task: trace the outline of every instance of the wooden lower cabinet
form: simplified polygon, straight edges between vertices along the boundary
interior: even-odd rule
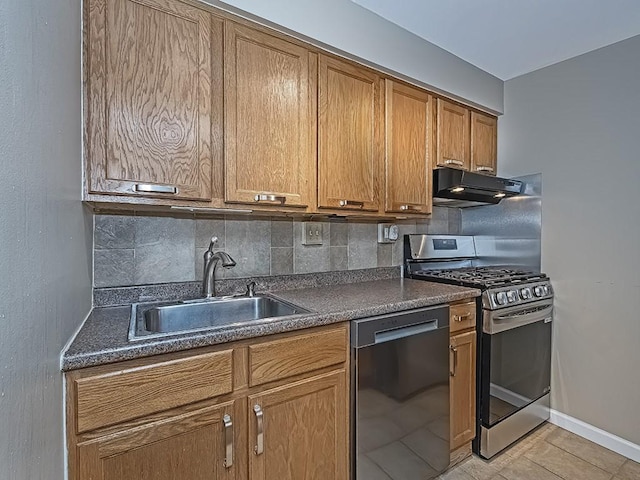
[[[450,424],[451,428],[450,435],[450,446],[453,451],[474,439],[476,432],[476,331],[471,331],[454,335],[450,338],[451,362],[450,394],[451,414]]]
[[[348,478],[348,426],[346,422],[348,405],[346,372],[342,370],[311,378],[249,397],[250,475],[252,480],[319,480]]]
[[[135,427],[79,444],[77,448],[79,464],[78,478],[96,480],[174,480],[178,479],[193,480],[218,480],[235,478],[235,468],[233,464],[225,466],[225,436],[233,433],[225,431],[224,414],[233,419],[232,404],[226,403],[155,422],[139,427]]]
[[[69,465],[69,480],[293,480],[348,479],[349,451],[349,361],[348,324],[346,323],[200,349],[196,353],[184,352],[67,372],[67,429]],[[119,398],[119,393],[130,395],[137,392],[138,408],[130,402],[100,401],[106,398]],[[267,368],[270,374],[260,376],[261,382],[251,387],[252,378]],[[176,396],[175,382],[181,385],[181,394]],[[203,389],[205,382],[211,385],[208,396]],[[306,344],[305,356],[296,345]],[[92,421],[86,416],[95,416],[101,421]],[[305,362],[304,358],[314,358],[313,363]],[[264,356],[266,350],[271,351],[271,357]],[[117,414],[105,415],[114,409]],[[219,382],[224,388],[214,388]]]

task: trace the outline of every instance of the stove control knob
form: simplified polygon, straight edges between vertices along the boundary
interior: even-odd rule
[[[511,290],[507,292],[507,295],[508,303],[513,303],[518,301],[518,294],[516,290]]]
[[[533,292],[536,297],[541,297],[545,294],[543,286],[539,285],[537,286],[535,286]]]
[[[544,294],[547,295],[551,294],[551,290],[549,285],[544,285],[543,288]]]
[[[507,297],[507,293],[503,291],[496,293],[495,298],[496,303],[499,305],[505,305],[508,301]]]
[[[531,298],[532,297],[532,293],[530,288],[528,287],[524,288],[523,287],[520,291],[520,296],[523,300],[527,300]]]

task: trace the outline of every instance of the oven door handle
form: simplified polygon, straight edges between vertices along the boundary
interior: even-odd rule
[[[538,307],[525,313],[516,313],[497,316],[493,317],[490,323],[488,333],[495,333],[542,321],[551,322],[553,318],[553,304],[549,303]]]

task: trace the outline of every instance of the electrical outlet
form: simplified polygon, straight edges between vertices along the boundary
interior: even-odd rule
[[[379,223],[378,226],[378,243],[394,243],[398,238],[399,233],[397,225],[388,223]]]
[[[323,245],[323,224],[318,222],[304,222],[303,226],[302,245]]]

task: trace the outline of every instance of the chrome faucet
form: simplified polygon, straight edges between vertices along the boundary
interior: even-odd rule
[[[213,250],[219,239],[215,236],[211,238],[209,247],[204,256],[204,267],[203,290],[203,294],[205,298],[216,297],[215,286],[215,271],[219,261],[223,265],[221,266],[228,269],[236,266],[236,262],[226,253],[222,251],[214,252]]]

